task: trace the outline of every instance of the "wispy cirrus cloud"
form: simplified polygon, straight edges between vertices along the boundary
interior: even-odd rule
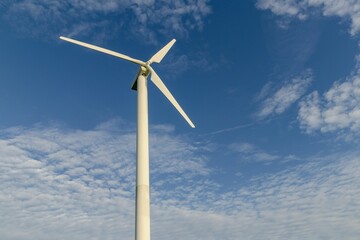
[[[225,189],[210,177],[213,173],[206,161],[206,156],[200,145],[192,143],[191,139],[177,135],[171,126],[152,126],[151,156],[153,177],[152,184],[152,235],[158,239],[209,239],[236,239],[241,238],[263,239],[270,236],[274,239],[340,239],[356,239],[359,234],[360,207],[356,200],[360,198],[359,154],[354,152],[309,159],[296,166],[280,172],[247,180],[240,186],[229,186]],[[102,124],[93,129],[85,130],[67,129],[60,126],[35,126],[31,128],[13,128],[0,130],[0,179],[2,187],[0,189],[0,230],[2,239],[57,239],[61,238],[94,239],[133,239],[134,225],[135,136],[134,129],[129,129],[128,124],[114,121]],[[254,145],[241,144],[241,152],[253,152],[257,149]]]
[[[344,1],[334,0],[258,0],[256,5],[259,9],[272,11],[274,14],[287,17],[295,18],[303,20],[307,18],[312,14],[316,13],[320,11],[324,16],[330,16],[339,17],[343,19],[349,20],[351,22],[350,33],[353,35],[357,34],[360,30],[360,13],[359,11],[360,5],[359,1],[355,0]]]
[[[310,70],[307,70],[299,76],[295,77],[289,81],[284,82],[282,86],[273,92],[273,90],[269,84],[265,85],[260,93],[257,98],[258,101],[262,101],[260,109],[257,114],[257,117],[264,118],[273,115],[277,115],[282,113],[286,110],[302,96],[305,92],[310,84],[312,80],[312,74]]]
[[[240,142],[238,143],[234,143],[229,146],[229,149],[234,152],[239,154],[242,160],[260,162],[270,162],[275,160],[279,160],[281,157],[277,155],[268,153],[264,151],[258,147],[250,143],[244,142]]]
[[[42,36],[65,34],[69,36],[92,36],[91,32],[96,31],[98,35],[111,35],[121,30],[132,33],[132,37],[139,36],[144,37],[151,42],[156,42],[159,36],[169,35],[181,37],[186,37],[191,30],[201,30],[204,24],[204,20],[211,12],[208,0],[167,1],[139,0],[128,0],[124,1],[110,0],[95,1],[93,0],[77,1],[35,0],[19,0],[7,5],[7,10],[5,13],[6,19],[18,30],[24,33]]]
[[[237,158],[243,163],[241,164],[254,163],[261,163],[267,165],[275,163],[281,163],[279,164],[287,163],[291,161],[299,160],[299,158],[298,157],[294,155],[290,155],[284,156],[280,154],[269,151],[263,150],[262,148],[251,143],[245,142],[237,142],[229,145],[228,149],[237,155],[236,158]],[[241,176],[243,174],[240,172],[236,173]]]
[[[5,8],[11,3],[11,0],[0,0],[0,9]]]

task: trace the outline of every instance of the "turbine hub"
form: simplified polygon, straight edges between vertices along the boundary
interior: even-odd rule
[[[145,77],[147,77],[148,76],[150,72],[148,68],[143,66],[139,67],[141,68],[140,72],[141,70],[140,74]]]

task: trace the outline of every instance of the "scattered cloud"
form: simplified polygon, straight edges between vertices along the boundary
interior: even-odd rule
[[[298,118],[303,129],[305,129],[309,134],[312,130],[316,129],[320,128],[322,124],[322,120],[319,95],[317,91],[315,91],[310,94],[302,101],[300,103],[300,107],[298,115]]]
[[[312,13],[316,13],[320,11],[322,15],[326,16],[330,16],[339,17],[343,19],[349,20],[351,22],[350,33],[353,35],[357,34],[360,30],[360,2],[356,0],[341,1],[337,0],[258,0],[256,5],[259,9],[272,11],[274,14],[287,17],[296,18],[300,20],[303,20],[309,17]]]
[[[266,84],[259,94],[256,99],[259,101],[262,100],[261,108],[256,115],[260,118],[264,118],[272,115],[277,114],[277,115],[282,113],[286,110],[302,96],[305,92],[312,80],[312,75],[311,71],[307,70],[299,76],[294,78],[289,81],[285,82],[282,86],[273,93],[271,93],[270,85]]]
[[[215,205],[225,207],[221,210],[226,211],[233,217],[227,219],[242,224],[237,224],[237,229],[231,229],[229,238],[240,238],[262,239],[269,236],[273,239],[336,239],[342,236],[346,239],[356,239],[357,229],[360,223],[356,218],[359,214],[359,205],[354,203],[355,197],[360,191],[355,189],[360,183],[356,178],[358,165],[356,161],[360,158],[355,154],[343,154],[314,159],[307,163],[278,173],[252,179],[249,186],[241,187],[218,200]],[[352,190],[348,187],[341,188],[349,179],[352,183]],[[340,227],[335,226],[339,221],[346,224]],[[346,196],[342,201],[341,196]],[[256,225],[255,229],[250,225]],[[357,222],[352,224],[353,219]],[[342,229],[340,234],[339,229]]]
[[[234,143],[229,146],[230,150],[240,155],[241,159],[248,161],[265,162],[270,162],[276,160],[278,160],[282,157],[272,154],[266,152],[254,145],[249,143],[243,142],[239,142],[241,143]]]
[[[354,137],[359,134],[360,126],[360,72],[359,57],[357,57],[357,66],[353,72],[345,81],[336,81],[328,91],[321,95],[317,90],[308,95],[300,102],[299,106],[298,119],[300,123],[300,127],[307,133],[313,133],[317,131],[324,133],[334,132],[341,138],[348,140],[354,140]],[[257,8],[265,10],[271,10],[274,14],[291,18],[296,18],[303,20],[312,14],[321,12],[323,16],[333,16],[341,18],[343,20],[350,20],[351,24],[350,31],[351,35],[356,35],[360,30],[360,2],[353,0],[348,1],[326,0],[303,0],[299,1],[291,0],[257,0]],[[265,116],[274,112],[282,112],[282,106],[287,106],[286,102],[282,103],[279,108],[276,103],[281,101],[276,101],[273,98],[265,101],[263,106],[258,115]]]
[[[296,166],[283,171],[246,180],[241,186],[228,186],[227,190],[210,178],[213,173],[207,163],[201,145],[194,144],[191,139],[176,135],[172,126],[159,125],[151,128],[152,136],[151,145],[152,191],[152,236],[158,239],[236,239],[240,238],[263,239],[270,236],[274,239],[357,239],[359,232],[360,206],[357,201],[360,197],[360,177],[359,152],[354,152],[309,159]],[[31,128],[16,127],[0,130],[0,180],[2,184],[0,191],[0,230],[2,239],[57,239],[61,238],[88,239],[130,239],[134,238],[134,215],[135,133],[125,122],[109,121],[89,130],[66,129],[60,126],[35,126]],[[253,155],[262,151],[257,147],[248,143],[241,143],[234,147],[239,153]]]
[[[347,136],[359,133],[360,129],[360,67],[358,67],[359,70],[354,74],[342,82],[338,81],[334,83],[332,87],[326,92],[322,96],[316,91],[307,96],[304,100],[300,102],[300,106],[298,115],[298,119],[302,128],[308,133],[311,133],[315,131],[326,132],[333,132],[337,131]]]
[[[154,27],[160,27],[159,32],[165,34],[171,33],[176,35],[187,36],[188,30],[201,29],[203,28],[203,18],[212,13],[207,0],[172,1],[160,0],[162,1],[136,1],[137,3],[131,5],[131,9],[136,17],[138,23],[134,27],[134,31],[146,36],[149,32],[153,31]],[[143,2],[147,2],[149,4],[143,4]]]
[[[295,1],[289,0],[261,0],[257,2],[257,7],[264,10],[269,9],[274,13],[278,15],[286,15],[295,16],[299,14],[300,10]]]
[[[122,121],[110,121],[100,125],[92,130],[80,130],[66,129],[60,126],[36,126],[32,128],[25,128],[17,127],[1,130],[0,135],[0,179],[2,186],[0,193],[0,213],[2,217],[0,231],[3,239],[56,239],[60,237],[82,239],[116,239],[119,235],[126,239],[133,239],[135,172],[135,149],[136,136],[135,131]],[[158,125],[151,128],[152,135],[150,148],[151,168],[154,184],[153,201],[157,201],[156,189],[180,185],[179,179],[186,180],[190,186],[194,181],[193,176],[199,177],[208,175],[210,171],[205,166],[205,158],[195,152],[201,151],[199,147],[174,134],[174,129],[170,126]],[[155,180],[167,176],[167,181]],[[161,199],[167,195],[161,194]],[[203,187],[207,184],[204,180]]]
[[[57,1],[58,0],[18,0],[6,5],[5,19],[18,30],[27,34],[37,35],[42,37],[46,36],[64,34],[68,36],[88,36],[96,30],[97,35],[107,35],[111,36],[115,32],[122,31],[131,32],[133,37],[140,36],[151,42],[156,42],[159,36],[170,36],[186,37],[191,30],[201,30],[204,25],[204,20],[211,12],[208,0],[165,1],[141,0],[128,0],[124,1],[112,0]]]
[[[161,69],[166,71],[164,72],[170,72],[171,74],[166,75],[166,78],[174,78],[174,76],[179,75],[186,71],[190,69],[196,69],[205,72],[209,71],[213,71],[219,68],[218,63],[212,63],[208,61],[207,53],[195,52],[190,52],[190,53],[181,55],[170,53],[166,56],[166,61],[162,62],[163,63],[156,68]]]

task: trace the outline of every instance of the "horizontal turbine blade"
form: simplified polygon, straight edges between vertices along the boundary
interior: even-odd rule
[[[164,84],[160,78],[156,73],[151,66],[148,66],[149,71],[150,69],[151,75],[151,79],[152,81],[166,97],[173,105],[188,123],[192,128],[195,128],[195,126],[181,107]]]
[[[177,40],[173,39],[171,41],[160,50],[152,57],[151,58],[148,62],[151,64],[153,62],[160,63],[161,61],[173,45],[176,41]]]
[[[101,52],[117,57],[134,63],[138,64],[142,66],[146,66],[146,63],[140,60],[132,58],[126,55],[115,52],[104,48],[93,45],[79,41],[71,39],[66,37],[60,36],[60,39],[76,44],[81,46],[95,50]]]

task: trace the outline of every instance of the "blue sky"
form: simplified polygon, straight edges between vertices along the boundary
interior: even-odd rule
[[[173,37],[178,41],[161,63],[152,65],[197,127],[192,130],[154,85],[149,84],[152,239],[357,239],[360,234],[360,153],[358,148],[360,136],[360,57],[359,53],[360,19],[360,3],[356,0],[252,0],[223,2],[206,0],[166,1],[139,0],[133,1],[101,0],[67,1],[45,0],[0,0],[0,234],[4,240],[31,239],[134,239],[135,142],[136,136],[136,92],[129,90],[137,70],[136,65],[59,40],[62,35],[107,48],[146,61]]]

